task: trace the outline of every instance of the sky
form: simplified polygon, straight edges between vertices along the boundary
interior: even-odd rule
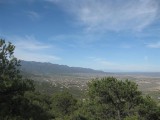
[[[75,67],[82,67],[89,68],[111,72],[160,72],[160,0],[0,0],[0,38],[2,38],[13,43],[16,47],[15,52],[15,56],[19,59],[28,61],[49,62],[55,64],[61,64]]]

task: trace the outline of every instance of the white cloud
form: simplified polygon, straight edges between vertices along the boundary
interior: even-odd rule
[[[40,18],[40,16],[37,12],[33,11],[28,11],[26,12],[28,16],[31,20],[36,20]]]
[[[34,36],[28,36],[28,35],[24,37],[17,37],[17,36],[13,38],[17,41],[14,41],[14,45],[15,44],[17,48],[19,48],[30,51],[37,50],[41,50],[51,48],[51,45],[47,45],[36,40]]]
[[[128,30],[140,31],[142,30],[152,23],[157,17],[159,4],[158,4],[157,0],[114,0],[116,1],[108,0],[83,0],[79,1],[71,0],[46,0],[49,2],[53,2],[51,3],[57,4],[64,8],[65,11],[67,11],[72,14],[76,18],[78,22],[86,27],[88,31],[109,30],[115,31]]]
[[[147,47],[152,48],[160,48],[160,41],[156,43],[151,43],[147,44]]]
[[[10,41],[16,46],[15,51],[15,57],[17,57],[19,59],[29,61],[46,62],[50,62],[52,63],[56,61],[61,60],[61,58],[52,54],[54,53],[51,51],[54,51],[54,46],[50,45],[47,44],[39,41],[33,36],[29,36],[27,35],[23,37],[19,36],[15,36],[9,37],[6,38]]]
[[[56,61],[58,61],[62,59],[58,57],[57,56],[44,54],[43,54],[35,52],[30,52],[22,50],[18,48],[17,48],[15,52],[15,56],[19,59],[29,61],[45,62],[49,62],[53,63]]]

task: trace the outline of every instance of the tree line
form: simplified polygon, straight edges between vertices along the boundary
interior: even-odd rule
[[[15,46],[11,43],[6,43],[4,39],[0,39],[0,120],[160,120],[160,106],[151,97],[142,95],[142,92],[138,90],[138,85],[135,83],[128,80],[118,80],[113,77],[97,78],[92,80],[88,83],[88,87],[85,94],[85,98],[76,98],[66,91],[57,92],[52,95],[43,94],[35,90],[35,85],[33,81],[28,79],[23,78],[19,70],[20,62],[17,58],[14,57],[14,52]]]

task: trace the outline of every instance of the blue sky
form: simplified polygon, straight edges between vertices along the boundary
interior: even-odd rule
[[[84,67],[107,71],[111,72],[115,71],[122,72],[134,72],[138,71],[143,72],[160,72],[160,6],[160,0],[0,0],[0,37],[12,42],[16,47],[15,56],[20,59],[30,61],[48,62],[67,65],[71,66]]]

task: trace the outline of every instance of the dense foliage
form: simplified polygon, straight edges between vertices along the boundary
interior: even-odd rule
[[[160,108],[156,102],[152,98],[148,96],[143,96],[141,92],[139,91],[136,83],[126,80],[117,80],[116,78],[110,77],[99,79],[94,79],[88,83],[88,88],[85,92],[85,97],[77,99],[73,95],[66,91],[60,91],[52,95],[41,93],[34,90],[35,86],[33,81],[23,78],[20,74],[18,67],[20,66],[20,62],[13,55],[15,46],[10,43],[5,43],[5,40],[0,39],[0,109],[0,120],[54,120],[52,119],[59,120],[160,120]]]

